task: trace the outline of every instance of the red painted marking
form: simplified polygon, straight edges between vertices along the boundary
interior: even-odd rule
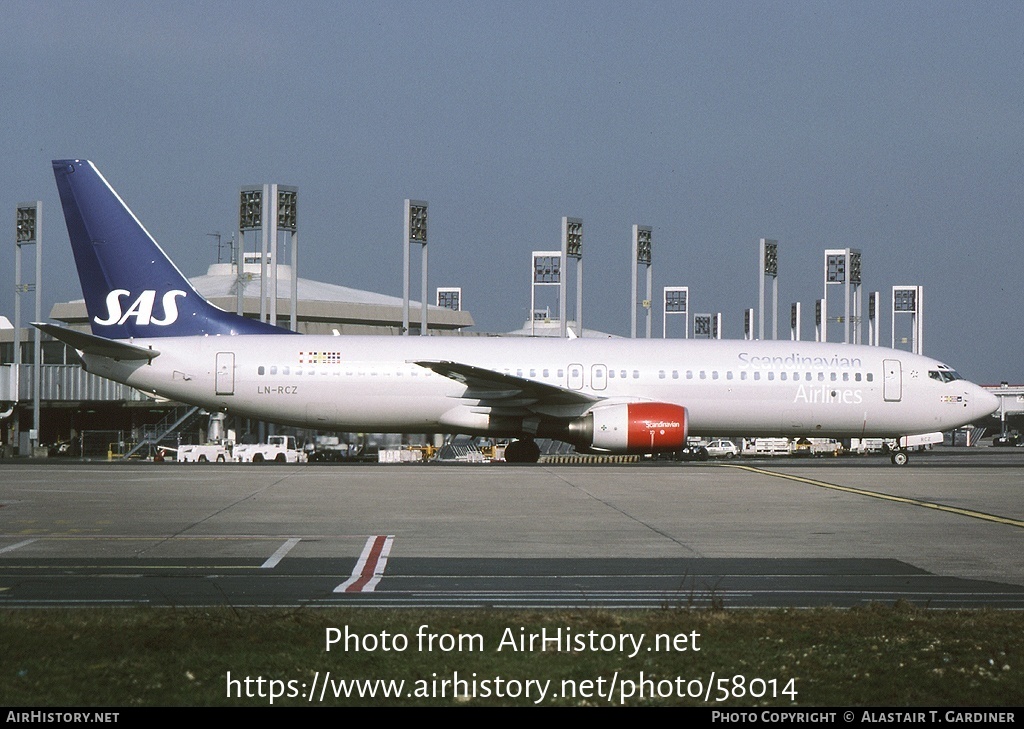
[[[377,535],[358,579],[346,588],[345,592],[361,592],[367,583],[374,577],[378,562],[387,537],[383,535]]]

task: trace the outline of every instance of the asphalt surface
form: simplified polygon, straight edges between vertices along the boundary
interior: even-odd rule
[[[1024,449],[932,450],[899,469],[882,457],[740,460],[717,463],[657,463],[582,465],[233,465],[0,461],[0,607],[132,605],[539,607],[665,607],[846,606],[902,600],[933,607],[1024,608]]]

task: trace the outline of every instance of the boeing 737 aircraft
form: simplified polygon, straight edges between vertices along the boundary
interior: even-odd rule
[[[689,435],[725,436],[898,437],[951,429],[994,412],[997,399],[938,361],[904,352],[868,346],[790,341],[476,338],[299,335],[218,309],[202,299],[90,161],[59,160],[52,164],[93,331],[92,335],[47,324],[36,325],[79,351],[86,370],[160,397],[256,419],[326,431],[456,433],[515,438],[506,451],[509,462],[537,461],[536,436],[568,441],[584,452],[639,453],[679,451]],[[893,463],[906,463],[905,449],[894,452]]]

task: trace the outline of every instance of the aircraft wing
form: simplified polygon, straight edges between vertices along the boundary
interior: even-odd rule
[[[594,403],[600,399],[584,393],[503,373],[488,369],[450,361],[415,360],[414,363],[443,376],[466,385],[468,389],[462,398],[475,398],[501,406],[526,406],[539,403],[545,405],[582,405]]]
[[[117,360],[152,360],[161,353],[157,350],[117,340],[112,340],[86,333],[68,329],[45,323],[33,323],[33,325],[45,333],[69,345],[75,349],[85,354],[101,356]]]

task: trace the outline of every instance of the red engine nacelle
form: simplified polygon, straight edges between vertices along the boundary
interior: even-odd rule
[[[649,453],[680,450],[684,447],[688,429],[687,412],[685,407],[666,403],[624,403],[597,407],[570,425],[570,431],[579,445],[599,451],[614,453]]]

